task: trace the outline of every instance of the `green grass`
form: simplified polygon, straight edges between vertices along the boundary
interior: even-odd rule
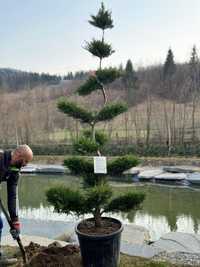
[[[121,259],[119,267],[152,267],[177,267],[182,265],[175,265],[170,263],[164,262],[156,262],[146,259],[139,257],[132,257],[127,255],[121,254]]]

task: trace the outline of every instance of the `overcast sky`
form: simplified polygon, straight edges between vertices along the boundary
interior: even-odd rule
[[[102,1],[97,0],[0,0],[0,67],[6,67],[30,71],[43,72],[62,74],[71,71],[94,69],[98,66],[98,61],[82,48],[85,41],[89,41],[94,37],[101,37],[101,31],[95,28],[88,23],[90,14],[96,14]],[[181,62],[188,60],[193,44],[196,44],[198,50],[200,46],[200,0],[104,0],[105,6],[112,11],[115,27],[111,30],[106,31],[106,40],[112,44],[116,52],[108,59],[103,62],[104,66],[117,66],[122,62],[124,66],[129,57],[133,62],[135,67],[161,63],[165,60],[167,50],[171,47],[174,53],[176,61]]]

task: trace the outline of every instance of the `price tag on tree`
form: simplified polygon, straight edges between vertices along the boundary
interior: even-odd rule
[[[94,157],[94,173],[99,173],[106,174],[107,172],[107,166],[106,157],[98,156],[99,157]]]

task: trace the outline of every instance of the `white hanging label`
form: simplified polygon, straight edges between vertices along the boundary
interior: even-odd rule
[[[98,156],[99,157],[94,157],[94,173],[99,173],[106,174],[107,172],[107,166],[106,157]]]

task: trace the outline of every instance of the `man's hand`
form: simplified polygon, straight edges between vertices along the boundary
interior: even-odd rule
[[[12,221],[13,228],[10,229],[10,232],[13,238],[13,239],[17,239],[19,237],[20,231],[20,222],[18,221],[14,221],[13,223]]]

